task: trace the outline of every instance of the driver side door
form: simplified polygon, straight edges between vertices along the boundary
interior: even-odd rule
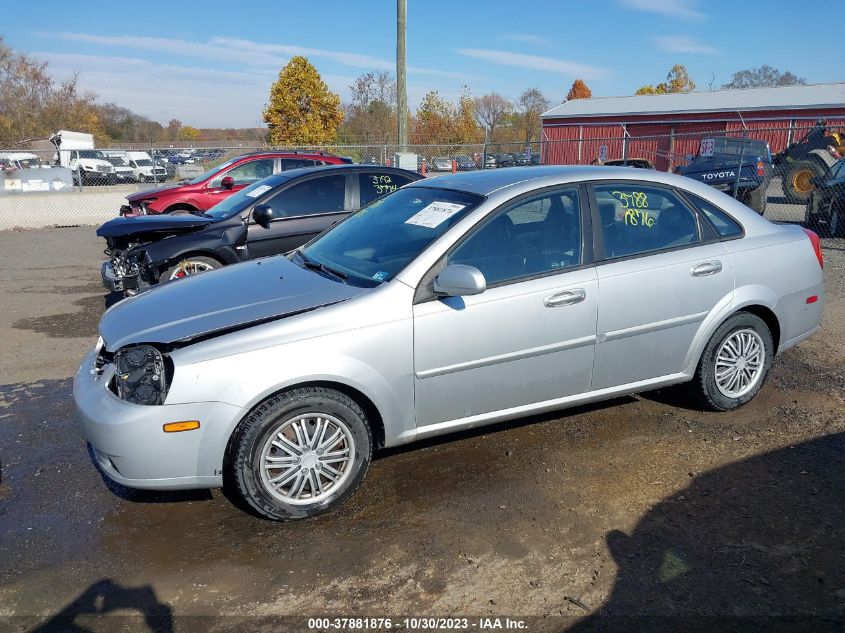
[[[351,205],[350,196],[349,177],[343,173],[308,178],[285,188],[262,203],[270,206],[273,210],[274,217],[268,229],[258,225],[250,218],[248,230],[248,246],[250,258],[281,254],[297,248],[348,214]]]
[[[478,268],[485,276],[488,288],[478,296],[426,298],[414,304],[414,366],[417,427],[437,425],[457,428],[481,423],[494,412],[518,414],[520,408],[590,391],[595,342],[598,299],[597,276],[591,261],[591,250],[583,245],[591,239],[589,217],[581,208],[587,201],[576,186],[543,192],[510,204],[482,223],[447,255],[447,264],[466,264]]]

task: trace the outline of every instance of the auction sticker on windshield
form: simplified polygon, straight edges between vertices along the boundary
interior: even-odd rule
[[[435,228],[463,209],[467,205],[445,202],[435,201],[425,207],[410,218],[404,222],[408,224],[431,228]]]
[[[246,195],[252,198],[255,198],[270,190],[273,187],[266,185],[261,185],[246,193]]]

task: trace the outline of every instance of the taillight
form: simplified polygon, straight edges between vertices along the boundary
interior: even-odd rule
[[[762,160],[758,159],[757,164],[757,174],[759,177],[763,177],[765,175],[765,171],[764,164]]]
[[[807,235],[810,240],[821,268],[824,268],[823,256],[819,236],[815,232],[807,228],[803,228],[803,230]]]

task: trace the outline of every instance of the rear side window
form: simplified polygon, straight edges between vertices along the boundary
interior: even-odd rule
[[[599,210],[606,257],[615,258],[686,246],[700,242],[697,216],[670,190],[637,183],[619,183],[611,185],[601,185],[594,188]]]
[[[379,172],[364,172],[359,174],[360,206],[362,207],[381,196],[394,191],[398,188],[410,182],[409,178],[391,173]]]
[[[704,214],[722,238],[736,237],[743,233],[742,227],[732,218],[726,213],[717,207],[703,199],[692,194],[688,194],[690,199],[700,212]]]
[[[291,159],[281,158],[281,170],[283,171],[300,168],[312,167],[318,164],[318,161],[307,159]]]

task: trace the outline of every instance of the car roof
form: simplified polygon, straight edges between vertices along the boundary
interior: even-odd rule
[[[301,177],[319,174],[324,175],[328,173],[338,172],[339,173],[378,170],[384,172],[407,176],[413,178],[423,178],[416,172],[399,168],[369,164],[334,164],[321,166],[299,168],[284,171],[261,180],[266,184],[275,187],[291,180]]]
[[[633,169],[629,167],[597,166],[524,166],[450,174],[434,177],[406,185],[412,187],[419,186],[449,189],[468,192],[486,196],[505,188],[517,188],[521,190],[528,190],[572,182],[579,182],[591,180],[632,180],[645,181],[692,189],[696,188],[695,180],[665,172]]]

